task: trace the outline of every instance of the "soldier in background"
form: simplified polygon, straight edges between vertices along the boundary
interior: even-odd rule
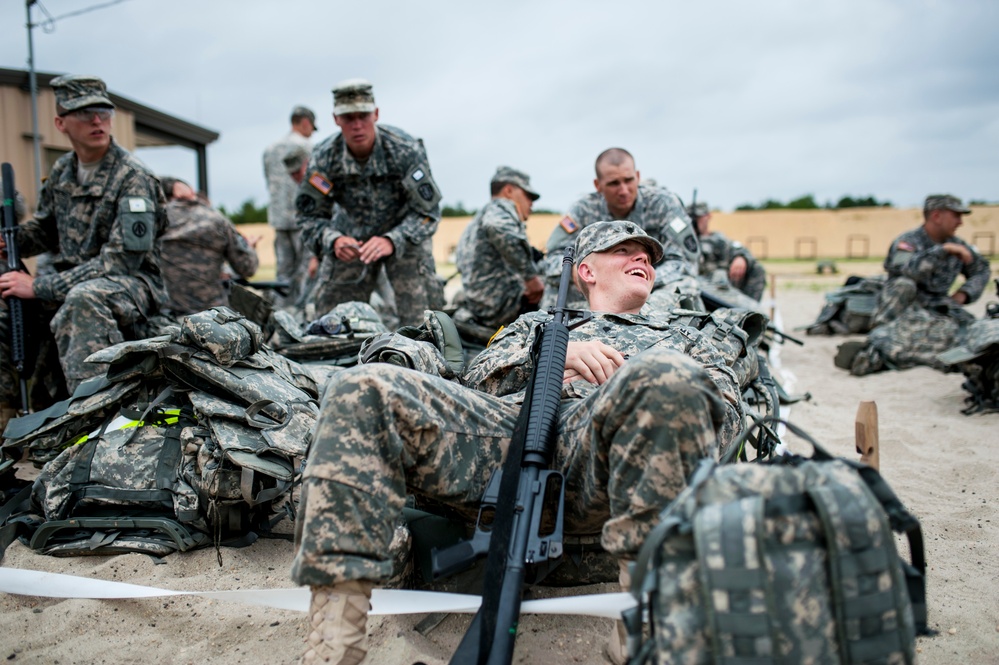
[[[731,285],[758,302],[761,298],[766,284],[766,273],[763,267],[741,243],[729,239],[720,232],[710,230],[711,213],[707,203],[699,202],[687,212],[695,224],[700,245],[700,255],[699,274],[711,280],[721,273]]]
[[[678,196],[661,187],[642,184],[632,154],[621,148],[610,148],[600,154],[595,162],[594,192],[575,202],[553,231],[547,243],[544,270],[546,282],[546,293],[540,308],[545,309],[554,304],[561,267],[562,249],[575,241],[579,231],[592,223],[602,220],[627,220],[635,223],[663,245],[665,252],[663,262],[657,266],[657,292],[663,285],[680,284],[679,289],[669,288],[696,297],[698,290],[693,279],[697,273],[699,250],[696,233]],[[582,305],[582,301],[577,292],[572,304]]]
[[[461,274],[464,299],[454,317],[457,324],[466,315],[474,323],[490,330],[489,336],[498,328],[511,322],[521,314],[537,309],[545,287],[534,259],[534,252],[527,238],[525,225],[534,203],[540,196],[531,186],[528,174],[506,166],[500,166],[490,181],[491,199],[464,229],[457,246],[457,267]]]
[[[17,227],[17,242],[23,258],[47,251],[55,252],[55,273],[36,277],[13,270],[0,276],[0,295],[39,301],[42,319],[34,333],[42,334],[51,329],[67,386],[71,392],[84,380],[103,373],[107,367],[83,362],[91,353],[123,341],[166,303],[167,296],[161,272],[157,239],[168,226],[159,183],[146,167],[118,145],[110,135],[114,108],[102,79],[85,76],[61,76],[50,82],[56,99],[55,127],[68,137],[74,151],[58,159],[42,188],[35,216]],[[0,401],[7,403],[18,398],[18,382],[8,362],[0,363]],[[0,311],[0,355],[9,358],[9,320],[6,308]]]
[[[293,285],[301,281],[300,267],[307,263],[308,258],[302,244],[301,231],[296,221],[295,198],[299,182],[291,177],[284,161],[286,157],[301,150],[311,151],[310,137],[317,130],[314,112],[305,106],[296,106],[291,113],[291,132],[268,147],[263,154],[264,175],[267,181],[269,199],[268,208],[268,224],[276,230],[274,243],[276,266],[276,279]],[[293,305],[297,297],[293,289],[288,296],[282,299],[279,305],[284,306]]]
[[[300,519],[296,526],[297,553],[291,573],[296,583],[313,587],[305,662],[360,663],[366,652],[366,620],[372,586],[388,578],[394,567],[389,549],[395,519],[404,506],[407,491],[442,502],[473,522],[490,473],[501,466],[532,369],[531,340],[548,315],[530,312],[499,333],[457,384],[435,376],[384,363],[365,364],[342,372],[326,393],[304,477]],[[604,548],[621,559],[633,558],[663,509],[684,486],[695,466],[739,433],[744,416],[734,375],[711,343],[696,330],[670,325],[669,318],[639,314],[654,284],[654,264],[662,258],[662,246],[630,221],[593,224],[576,235],[575,273],[595,313],[592,320],[570,331],[555,464],[566,476],[566,534],[600,534]],[[610,648],[620,659],[622,644],[616,632]]]
[[[872,321],[872,330],[866,342],[848,342],[840,346],[835,363],[857,376],[888,369],[902,369],[918,365],[927,365],[944,370],[948,368],[938,361],[937,355],[958,343],[974,318],[964,307],[979,298],[988,282],[991,272],[988,260],[981,256],[974,247],[954,235],[964,215],[972,213],[959,198],[947,194],[929,195],[924,202],[924,224],[918,228],[904,233],[893,242],[884,263],[888,279],[879,296],[878,306]],[[964,283],[950,296],[950,290],[960,274],[965,277]]]
[[[168,309],[173,316],[182,316],[229,303],[225,283],[229,276],[223,271],[226,263],[238,277],[249,278],[257,271],[258,258],[254,248],[262,236],[244,238],[229,219],[201,201],[194,190],[184,181],[173,178],[162,178],[161,182],[168,199],[166,209],[169,225],[161,240],[161,252],[163,276],[169,293]]]
[[[394,293],[400,326],[422,323],[424,310],[443,307],[443,287],[437,276],[431,242],[441,217],[440,193],[434,181],[422,142],[396,127],[377,124],[379,113],[370,82],[352,78],[333,87],[334,120],[342,132],[323,141],[313,151],[308,178],[300,187],[296,204],[307,247],[323,262],[310,300],[319,315],[344,301],[368,301],[383,266]]]

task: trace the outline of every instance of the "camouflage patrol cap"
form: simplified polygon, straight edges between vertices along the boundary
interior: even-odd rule
[[[601,221],[589,225],[583,228],[576,242],[575,264],[577,265],[588,255],[595,252],[604,252],[627,240],[633,240],[641,244],[648,250],[651,262],[655,264],[662,260],[664,253],[662,246],[658,241],[650,236],[638,225],[629,221]]]
[[[67,112],[91,106],[115,107],[109,97],[104,81],[95,76],[67,75],[53,79],[50,84],[54,92],[60,115],[64,115]]]
[[[337,84],[332,90],[334,101],[334,115],[340,115],[352,113],[369,113],[375,111],[376,107],[372,84],[366,80],[357,78],[343,81]]]
[[[508,166],[499,166],[491,180],[491,184],[495,183],[512,184],[524,190],[532,200],[536,200],[540,198],[540,194],[533,189],[530,184],[530,178],[528,174]]]
[[[309,108],[303,105],[297,105],[292,110],[290,119],[292,123],[301,118],[308,118],[311,122],[315,130],[319,129],[316,125],[316,117],[314,112]]]
[[[708,204],[704,202],[700,202],[688,207],[687,212],[690,217],[695,220],[709,214],[710,210]]]
[[[972,211],[964,205],[960,199],[952,195],[946,194],[939,194],[927,196],[924,203],[924,213],[928,213],[933,210],[949,210],[961,214],[970,214]]]
[[[302,165],[308,162],[310,155],[309,151],[305,147],[295,144],[283,158],[284,165],[289,174],[293,174],[297,172],[301,169]]]

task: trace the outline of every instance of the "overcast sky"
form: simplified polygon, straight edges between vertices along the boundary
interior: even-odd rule
[[[634,154],[640,171],[689,200],[693,188],[716,209],[812,194],[821,203],[847,195],[876,197],[902,207],[918,205],[927,193],[951,192],[965,199],[999,200],[999,2],[986,0],[766,0],[610,2],[507,1],[503,3],[263,0],[130,0],[56,22],[52,32],[34,29],[35,66],[38,71],[100,75],[117,94],[221,132],[207,154],[213,202],[232,208],[248,198],[267,201],[260,156],[266,146],[287,132],[290,109],[301,102],[317,112],[318,140],[334,132],[330,88],[341,79],[363,77],[372,81],[382,120],[423,139],[445,202],[479,208],[488,197],[488,182],[497,165],[508,164],[528,171],[542,197],[537,206],[561,211],[592,187],[594,157],[606,147],[623,146]],[[27,68],[24,2],[7,0],[0,5],[0,66]],[[180,149],[144,149],[138,155],[156,171],[194,179],[194,153]],[[41,0],[50,15],[57,17],[109,0]],[[52,131],[50,118],[41,118],[42,131]],[[35,6],[34,21],[46,16]]]

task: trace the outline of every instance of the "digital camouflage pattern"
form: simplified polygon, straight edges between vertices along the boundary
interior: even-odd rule
[[[713,278],[719,271],[725,275],[725,279],[729,280],[729,267],[733,259],[739,256],[743,257],[747,263],[746,273],[741,281],[732,285],[755,300],[759,301],[766,286],[766,273],[763,267],[741,243],[729,239],[721,233],[716,231],[699,237],[700,251],[699,275]]]
[[[102,372],[100,367],[85,364],[84,359],[95,351],[124,340],[123,331],[140,322],[166,304],[167,296],[161,271],[158,238],[168,226],[159,183],[146,167],[113,141],[87,186],[77,184],[77,158],[73,152],[59,158],[42,188],[36,214],[18,226],[17,241],[23,258],[54,251],[54,272],[35,277],[34,291],[51,318],[51,308],[59,307],[50,325],[57,343],[60,361],[71,392],[81,381]],[[17,393],[17,382],[6,363],[0,375],[0,399],[10,401]],[[9,355],[7,336],[0,340],[0,353]],[[7,319],[5,308],[0,318]]]
[[[640,184],[635,204],[632,210],[624,219],[634,222],[662,244],[665,252],[664,261],[655,266],[657,273],[657,283],[662,279],[696,275],[700,252],[695,229],[678,196],[664,188]],[[575,228],[570,234],[564,226],[570,222],[565,222],[555,227],[547,243],[543,270],[546,280],[545,295],[541,303],[542,311],[555,304],[561,270],[562,249],[574,242],[579,230],[595,222],[616,219],[609,211],[606,201],[600,192],[592,192],[572,205],[566,215]],[[571,290],[573,297],[571,306],[584,306],[581,295],[573,286]]]
[[[902,234],[892,244],[884,263],[889,280],[883,293],[879,310],[875,317],[875,325],[879,325],[897,316],[914,301],[924,308],[932,309],[946,315],[962,318],[967,317],[962,308],[949,297],[950,289],[959,275],[963,275],[967,281],[958,289],[968,295],[968,303],[976,301],[981,295],[990,278],[989,262],[972,246],[956,236],[949,238],[943,242],[960,244],[971,252],[973,259],[971,264],[965,265],[960,258],[948,253],[928,235],[923,226]],[[914,282],[916,289],[913,300],[908,299],[908,293],[895,295],[891,293],[894,281],[904,277]]]
[[[91,106],[102,106],[114,108],[114,104],[110,99],[104,81],[98,77],[85,75],[65,75],[52,79],[50,82],[58,107],[66,111],[70,111]]]
[[[939,355],[938,360],[951,368],[960,370],[966,377],[962,387],[968,394],[965,398],[966,407],[961,412],[967,415],[981,412],[988,413],[999,411],[999,307],[993,302],[989,317],[971,324],[963,343]]]
[[[693,491],[682,494],[663,516],[664,527],[648,539],[640,561],[651,561],[651,568],[634,574],[635,588],[651,589],[651,608],[655,645],[650,662],[661,663],[709,664],[725,660],[826,664],[877,662],[895,664],[914,662],[916,624],[902,566],[885,512],[856,470],[840,460],[806,461],[799,465],[737,464],[719,466]]]
[[[256,272],[258,265],[258,256],[229,219],[199,201],[175,200],[167,204],[166,209],[169,225],[161,240],[162,269],[169,296],[168,309],[175,315],[183,315],[201,311],[215,306],[228,304],[228,297],[222,280],[223,264],[227,262],[238,277],[248,278]]]
[[[461,234],[456,251],[457,267],[461,274],[464,299],[462,306],[470,311],[476,322],[495,329],[514,320],[520,312],[525,282],[539,274],[526,233],[526,226],[520,219],[514,202],[504,198],[494,198],[474,217]]]
[[[293,131],[286,136],[270,145],[263,154],[263,167],[268,190],[267,220],[269,225],[275,229],[274,245],[276,268],[275,279],[293,285],[293,292],[280,303],[285,305],[293,304],[298,296],[294,289],[303,281],[310,254],[306,251],[298,224],[295,203],[298,185],[290,175],[285,159],[301,150],[311,151],[311,142],[305,137]]]
[[[385,581],[392,572],[391,543],[395,521],[409,492],[448,505],[472,522],[490,475],[501,466],[519,409],[515,399],[503,398],[404,368],[378,363],[342,371],[329,385],[304,476],[300,518],[296,528],[298,546],[291,577],[300,585],[325,585],[353,579]],[[656,348],[620,368],[603,386],[563,400],[559,426],[560,435],[553,466],[566,474],[565,531],[570,534],[602,534],[601,543],[611,554],[634,554],[662,508],[684,487],[685,479],[700,459],[714,453],[727,411],[714,383],[698,362],[670,349]],[[495,387],[520,391],[510,380]],[[493,355],[488,348],[480,357]]]
[[[395,294],[397,309],[401,325],[419,324],[425,309],[440,309],[443,305],[443,289],[437,277],[430,241],[440,222],[440,193],[434,181],[422,142],[399,129],[379,123],[373,152],[363,164],[352,157],[340,133],[325,140],[314,149],[306,177],[298,191],[296,205],[306,247],[322,260],[321,274],[310,297],[318,312],[327,311],[342,301],[368,301],[383,265]],[[333,242],[344,234],[363,243],[374,236],[386,236],[394,245],[393,255],[365,267],[358,262],[346,264],[337,260],[333,253]]]

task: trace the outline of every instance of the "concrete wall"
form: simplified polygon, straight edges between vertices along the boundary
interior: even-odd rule
[[[712,216],[711,227],[744,244],[760,259],[861,258],[876,258],[885,256],[892,240],[903,232],[922,224],[922,209],[855,208],[838,211],[831,210],[715,212]],[[999,206],[975,206],[971,215],[964,216],[964,223],[958,231],[958,236],[975,245],[985,255],[999,255]],[[434,240],[434,254],[438,263],[449,263],[461,233],[471,218],[443,218]],[[528,236],[533,246],[543,249],[551,231],[561,218],[557,215],[533,215],[528,221]]]

